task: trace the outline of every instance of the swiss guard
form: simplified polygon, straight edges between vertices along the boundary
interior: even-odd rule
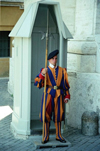
[[[43,87],[44,87],[44,83],[45,75],[46,73],[46,88],[45,105],[45,116],[44,133],[44,137],[42,143],[47,143],[49,140],[49,128],[52,115],[53,113],[53,120],[55,124],[56,130],[56,140],[62,142],[62,143],[66,143],[66,141],[61,135],[61,121],[65,120],[64,119],[64,103],[67,103],[70,98],[69,88],[70,88],[68,81],[68,76],[65,68],[61,68],[60,66],[57,66],[57,56],[59,52],[58,50],[55,50],[49,54],[48,57],[49,65],[47,68],[43,68],[39,71],[41,72],[36,76],[35,80],[35,84],[33,84],[39,88],[39,89]],[[41,103],[41,107],[40,118],[41,122],[43,122],[43,108],[44,94],[43,94]]]

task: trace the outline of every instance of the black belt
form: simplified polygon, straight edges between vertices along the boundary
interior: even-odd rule
[[[53,86],[45,85],[49,88],[51,88],[56,90],[59,89],[64,89],[60,86]]]

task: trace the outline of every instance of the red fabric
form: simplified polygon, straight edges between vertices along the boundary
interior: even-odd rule
[[[40,72],[39,77],[39,79],[40,77],[43,81],[45,78]]]
[[[67,94],[64,99],[67,99],[65,98],[70,99],[70,94]]]
[[[46,108],[46,112],[49,114],[47,115],[51,115],[52,111],[52,96],[50,100],[50,101],[47,107]]]

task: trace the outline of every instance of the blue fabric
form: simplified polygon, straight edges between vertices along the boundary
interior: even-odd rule
[[[54,77],[50,69],[49,68],[48,66],[48,72],[50,80],[52,84],[52,86],[55,86],[56,84]]]
[[[57,90],[51,89],[50,93],[48,93],[52,95],[52,97],[55,97],[56,91]]]

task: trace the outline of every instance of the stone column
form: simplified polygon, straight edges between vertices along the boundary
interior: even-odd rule
[[[100,86],[100,75],[99,68],[100,66],[98,66],[100,62],[98,58],[99,58],[99,45],[97,44],[96,37],[96,28],[97,21],[96,16],[98,3],[94,0],[88,1],[81,0],[83,1],[77,0],[76,3],[75,24],[75,28],[74,39],[69,42],[68,47],[68,65],[67,69],[69,74],[69,80],[71,88],[70,91],[71,95],[71,99],[69,103],[69,109],[68,120],[68,125],[78,128],[81,128],[81,117],[83,113],[84,112],[88,110],[97,111],[100,113],[99,109],[100,103],[100,96],[99,92]],[[100,36],[99,33],[98,36]]]

